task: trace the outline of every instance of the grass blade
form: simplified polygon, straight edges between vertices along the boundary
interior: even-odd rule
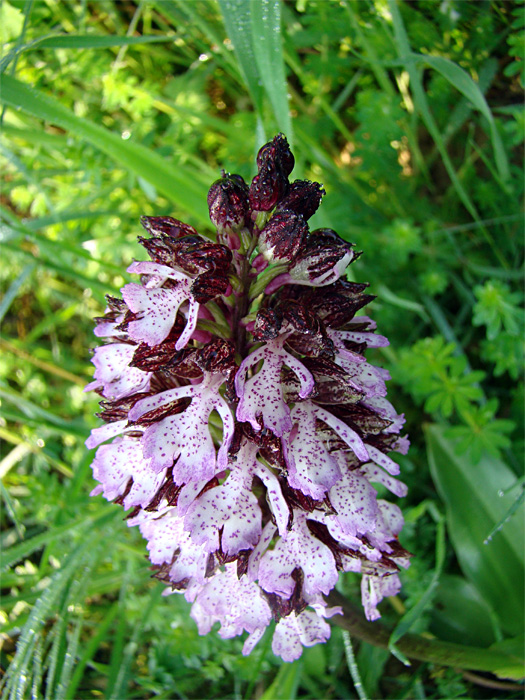
[[[257,112],[262,118],[263,110],[263,95],[255,52],[253,45],[251,19],[251,3],[244,0],[218,0],[221,9],[227,34],[231,41],[238,61],[240,70]]]
[[[9,548],[2,552],[1,570],[5,570],[23,558],[28,557],[31,553],[53,541],[59,537],[77,528],[83,529],[89,526],[90,528],[99,527],[120,515],[120,511],[116,510],[106,511],[105,508],[103,513],[92,516],[86,517],[85,516],[56,527]]]
[[[156,35],[144,36],[118,36],[96,35],[80,35],[71,34],[67,35],[54,35],[42,37],[24,45],[16,47],[4,56],[0,63],[0,75],[4,72],[9,64],[16,57],[25,52],[43,48],[54,49],[97,49],[173,41],[173,37]]]
[[[36,263],[28,263],[23,269],[19,276],[13,281],[0,303],[0,322],[1,322],[17,295],[20,289],[24,283],[32,273],[36,267]]]
[[[250,9],[253,46],[255,56],[257,63],[259,75],[269,99],[279,128],[285,134],[293,146],[292,124],[288,104],[288,98],[283,53],[281,27],[281,0],[260,0],[259,2],[245,3]]]
[[[84,118],[79,117],[51,97],[9,76],[4,75],[2,81],[2,93],[0,97],[3,104],[62,127],[76,136],[89,142],[94,146],[104,152],[132,172],[148,181],[183,211],[192,215],[201,223],[207,224],[209,220],[206,204],[207,191],[204,184],[199,184],[198,176],[182,164],[172,165],[153,151],[138,143],[123,141],[120,136]]]
[[[494,118],[489,108],[485,98],[478,86],[466,72],[458,65],[442,56],[422,55],[413,55],[419,61],[429,66],[438,72],[470,101],[476,109],[480,111],[487,120],[489,124],[495,159],[501,179],[505,182],[509,180],[510,176],[509,166],[503,145],[495,124]]]

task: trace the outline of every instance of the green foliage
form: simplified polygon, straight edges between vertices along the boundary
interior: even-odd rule
[[[496,280],[487,282],[483,286],[479,285],[473,289],[477,301],[474,307],[473,324],[477,326],[485,325],[488,340],[493,340],[498,336],[502,328],[511,336],[517,336],[520,330],[518,321],[523,318],[523,311],[517,306],[522,299],[521,293],[512,293],[508,285]]]
[[[163,588],[151,582],[140,535],[122,525],[118,507],[87,497],[93,486],[84,440],[95,421],[96,401],[81,390],[91,377],[92,318],[102,313],[105,293],[115,293],[127,280],[124,267],[141,254],[136,239],[140,215],[171,214],[209,233],[205,192],[222,168],[251,177],[255,150],[280,128],[293,135],[297,177],[322,181],[328,194],[311,227],[332,226],[364,253],[350,273],[379,296],[369,311],[391,343],[371,360],[392,372],[389,399],[406,417],[413,448],[400,462],[410,492],[402,505],[407,521],[400,540],[415,555],[400,596],[380,608],[396,639],[408,630],[475,645],[507,645],[518,660],[500,673],[516,677],[522,647],[519,642],[523,548],[523,320],[522,111],[524,3],[495,3],[296,0],[248,3],[232,0],[99,2],[4,0],[0,4],[3,43],[0,154],[5,183],[0,203],[2,355],[0,359],[2,512],[2,657],[4,697],[69,698],[356,697],[338,629],[326,646],[307,649],[300,664],[283,665],[271,654],[268,634],[247,659],[241,656],[242,641],[199,636],[182,596],[159,597]],[[423,664],[407,670],[384,651],[352,639],[358,671],[368,697],[520,697],[520,690],[484,690],[455,671]],[[348,575],[340,585],[355,602],[360,598],[356,577]]]

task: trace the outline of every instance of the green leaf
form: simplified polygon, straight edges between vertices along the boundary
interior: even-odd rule
[[[199,222],[207,224],[209,220],[206,204],[207,191],[205,185],[199,183],[199,175],[182,164],[172,165],[153,151],[138,143],[123,140],[120,136],[86,119],[79,117],[51,97],[5,74],[2,79],[2,89],[0,100],[3,104],[49,122],[65,129],[73,135],[86,140],[132,172],[148,181],[183,211],[192,214]]]
[[[132,45],[174,41],[174,37],[150,35],[151,36],[137,36],[82,35],[69,34],[67,35],[55,35],[42,37],[30,43],[17,47],[5,55],[0,62],[0,74],[3,73],[11,61],[17,56],[24,52],[43,48],[62,49],[97,49]]]
[[[251,19],[251,3],[244,0],[218,0],[222,12],[225,26],[228,36],[231,41],[247,88],[251,96],[258,114],[262,117],[263,109],[263,93],[260,81],[252,38]]]
[[[524,677],[525,659],[525,635],[522,634],[516,637],[498,642],[492,645],[490,649],[498,652],[502,652],[508,655],[508,662],[503,662],[494,672],[499,676],[503,678],[509,678],[522,681]]]
[[[259,700],[295,700],[301,676],[303,660],[299,659],[290,664],[284,663],[279,670],[272,684],[266,690]]]
[[[280,130],[285,134],[293,146],[292,126],[288,104],[288,99],[282,43],[281,24],[281,0],[259,0],[259,2],[246,3],[251,9],[252,34],[254,51],[260,77],[270,101]]]
[[[430,631],[441,640],[455,642],[459,639],[465,644],[475,646],[488,646],[496,641],[495,631],[491,621],[492,611],[474,586],[463,577],[456,575],[442,575],[435,594]]]
[[[518,634],[523,628],[524,596],[524,528],[523,518],[515,516],[485,545],[486,536],[505,515],[514,500],[512,494],[504,494],[504,490],[515,482],[515,475],[501,460],[485,455],[477,465],[467,458],[456,454],[455,443],[445,438],[443,426],[431,425],[426,428],[427,449],[432,477],[439,493],[446,505],[448,531],[463,572],[493,609],[501,622],[502,628],[512,634]]]
[[[219,0],[227,33],[234,47],[241,72],[261,120],[264,118],[263,101],[263,94],[266,93],[272,107],[278,127],[287,137],[293,143],[292,126],[288,104],[288,98],[282,45],[281,22],[281,0],[260,0],[256,2],[247,2],[243,0]]]
[[[438,72],[470,101],[474,107],[482,113],[488,121],[490,129],[495,158],[499,173],[503,181],[507,181],[510,177],[509,167],[503,145],[495,124],[494,119],[483,94],[476,83],[472,79],[465,70],[455,63],[441,56],[414,54],[418,61],[426,64]]]

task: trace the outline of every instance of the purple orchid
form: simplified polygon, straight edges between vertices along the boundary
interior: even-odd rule
[[[378,498],[375,483],[403,498],[407,487],[395,478],[400,470],[389,452],[407,453],[408,439],[399,435],[405,420],[385,398],[388,373],[365,360],[366,349],[387,347],[389,340],[375,332],[375,322],[358,312],[373,299],[364,285],[346,281],[346,266],[360,255],[331,229],[309,230],[308,222],[326,193],[320,184],[303,180],[288,182],[295,161],[281,133],[259,151],[257,175],[249,186],[240,176],[225,173],[211,187],[207,202],[216,234],[211,241],[172,217],[143,217],[142,224],[150,236],[139,239],[152,260],[133,263],[127,271],[141,278],[122,287],[123,300],[109,297],[105,316],[97,319],[95,334],[105,342],[94,352],[95,379],[87,388],[102,396],[100,416],[106,424],[93,430],[86,446],[97,449],[92,468],[99,485],[92,491],[129,509],[128,524],[141,527],[155,575],[193,604],[191,615],[203,635],[218,621],[223,639],[247,633],[242,653],[249,654],[274,619],[273,652],[289,662],[300,657],[303,647],[326,641],[331,633],[326,619],[342,611],[329,607],[324,597],[336,586],[340,571],[362,575],[362,599],[367,619],[377,619],[381,599],[400,591],[399,569],[408,566],[409,556],[396,539],[404,522],[398,506]]]

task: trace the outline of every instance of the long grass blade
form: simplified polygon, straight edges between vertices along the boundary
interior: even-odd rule
[[[289,141],[293,146],[293,138],[292,125],[288,103],[288,95],[283,54],[283,45],[281,30],[281,0],[259,0],[259,2],[246,3],[250,10],[253,47],[260,78],[270,101],[279,129],[286,134]]]
[[[38,49],[96,49],[165,42],[173,42],[173,37],[160,35],[140,36],[119,36],[97,35],[80,35],[71,34],[67,35],[51,35],[39,38],[22,46],[18,46],[6,54],[0,62],[0,74],[4,72],[9,64],[18,56],[22,53]]]
[[[89,142],[131,171],[149,182],[183,211],[189,213],[202,223],[208,224],[208,213],[205,205],[207,192],[205,186],[199,184],[199,177],[182,164],[173,165],[153,151],[138,143],[123,140],[120,136],[84,118],[79,117],[48,95],[29,86],[10,76],[4,76],[2,82],[2,91],[0,98],[3,104],[62,127],[76,136]]]

